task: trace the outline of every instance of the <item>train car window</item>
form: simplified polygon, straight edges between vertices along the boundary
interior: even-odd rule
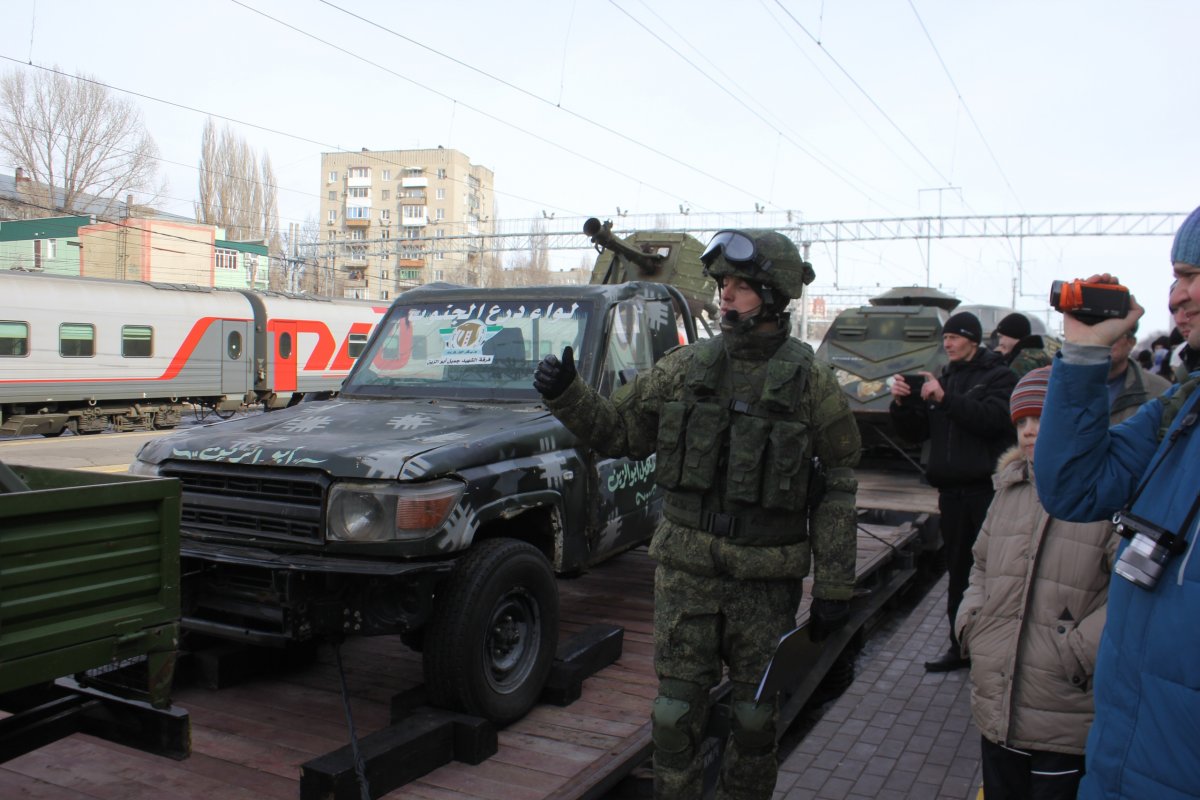
[[[227,350],[229,358],[233,360],[238,360],[242,353],[242,337],[239,331],[232,331],[229,335],[227,341]]]
[[[149,326],[140,326],[128,325],[122,327],[122,356],[128,358],[136,358],[151,357],[153,353],[153,329]]]
[[[0,357],[23,357],[29,355],[29,327],[27,323],[14,321],[0,321]]]
[[[95,325],[80,323],[62,323],[60,327],[60,337],[59,352],[62,357],[93,357],[95,353]]]
[[[287,332],[283,332],[279,337],[278,344],[279,357],[286,360],[291,357],[292,349],[292,338],[291,334]]]
[[[365,348],[368,337],[366,334],[351,333],[349,336],[348,349],[348,355],[352,358],[357,358]]]

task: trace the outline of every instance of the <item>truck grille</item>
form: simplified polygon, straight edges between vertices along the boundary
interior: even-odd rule
[[[226,535],[230,533],[288,541],[321,542],[323,538],[323,516],[324,500],[330,480],[323,472],[220,464],[170,462],[164,466],[160,475],[180,479],[183,489],[181,523],[182,529]]]

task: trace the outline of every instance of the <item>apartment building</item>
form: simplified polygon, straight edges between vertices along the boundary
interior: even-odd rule
[[[441,148],[427,149],[322,153],[320,240],[312,255],[334,278],[338,295],[388,301],[407,288],[439,280],[478,285],[483,257],[481,237],[494,231],[493,173],[457,150]]]

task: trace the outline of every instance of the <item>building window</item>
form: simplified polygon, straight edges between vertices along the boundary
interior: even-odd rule
[[[330,209],[328,213],[328,221],[332,223],[337,221],[337,213],[338,213],[336,209]]]
[[[436,238],[441,238],[445,236],[445,228],[437,228],[435,234]]]
[[[349,178],[370,178],[370,169],[365,167],[354,167],[349,169]]]
[[[369,197],[369,189],[366,187],[352,187],[348,189],[348,197],[364,199]]]
[[[445,189],[443,188],[436,188],[436,199],[440,200],[444,200],[446,196]]]
[[[380,219],[383,221],[390,221],[390,209],[382,209],[380,212]]]
[[[391,191],[385,188],[382,192],[382,201],[386,201],[390,200]]]
[[[327,195],[328,201],[332,202],[336,202],[337,196],[336,190],[330,190]]]
[[[391,180],[391,170],[382,170],[382,181],[387,182]]]
[[[346,219],[369,219],[371,210],[369,206],[348,206],[346,209]]]
[[[328,175],[328,183],[335,183],[338,179],[338,175],[337,171],[330,171]]]
[[[219,248],[215,250],[216,266],[219,269],[237,269],[238,265],[238,255],[237,251],[227,249]]]
[[[380,236],[381,239],[386,240],[390,239],[390,229],[386,227],[381,229]]]
[[[442,179],[446,178],[446,170],[443,168],[438,168],[436,174],[438,179]]]
[[[405,169],[405,177],[421,177],[424,173],[424,169],[420,167],[411,167]]]
[[[408,206],[407,205],[402,207],[402,214],[405,219],[423,219],[426,215],[426,207],[418,205]]]
[[[399,271],[398,279],[409,281],[414,281],[419,279],[420,275],[420,269],[404,269]]]
[[[122,327],[122,356],[128,358],[142,358],[151,357],[153,353],[153,329],[149,326],[126,325]]]
[[[355,229],[350,232],[350,240],[363,240],[365,237],[364,231],[360,229]]]
[[[60,327],[60,333],[59,354],[64,357],[93,357],[95,353],[95,325],[79,323],[62,323]]]
[[[57,254],[57,239],[48,239],[46,246],[46,257],[50,259],[56,258]]]
[[[444,260],[444,253],[439,251],[433,254],[433,259],[439,261]]]
[[[390,299],[389,291],[387,290],[382,290],[381,295],[383,296],[380,298],[385,300]]]
[[[444,208],[437,208],[435,214],[435,218],[438,220],[443,220],[445,217],[445,213]]]
[[[444,280],[444,271],[439,269],[433,271],[433,276],[435,281],[440,281]]]
[[[407,227],[405,230],[405,237],[410,239],[419,238],[423,235],[423,230],[419,227]]]
[[[6,321],[0,321],[0,357],[24,357],[29,355],[29,326],[26,322]]]

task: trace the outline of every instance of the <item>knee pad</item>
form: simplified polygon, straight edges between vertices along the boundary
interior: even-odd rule
[[[750,752],[768,750],[775,746],[775,708],[773,703],[756,703],[748,701],[735,701],[732,708],[733,716],[732,737],[743,752]]]
[[[660,692],[653,705],[652,714],[652,738],[657,752],[664,754],[679,754],[694,750],[696,745],[695,738],[696,715],[703,716],[705,708],[701,699],[704,693],[701,687],[689,682],[664,678],[660,683]]]

